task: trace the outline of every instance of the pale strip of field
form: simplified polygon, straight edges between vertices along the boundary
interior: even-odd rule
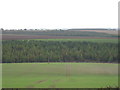
[[[114,30],[109,31],[111,30],[79,30],[81,31],[85,31],[89,32],[87,31],[94,32],[105,33],[109,34],[118,35],[118,31]]]

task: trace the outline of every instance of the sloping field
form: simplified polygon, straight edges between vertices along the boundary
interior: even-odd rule
[[[37,35],[31,35],[33,36],[29,35],[3,35],[2,38],[2,40],[17,40],[30,39],[118,39],[115,37],[88,37],[86,36],[87,37],[75,36],[53,36],[39,35],[41,36]]]
[[[3,78],[2,82],[3,84],[3,88],[101,88],[109,86],[115,87],[118,86],[118,64],[94,63],[48,63],[50,64],[46,63],[13,63],[11,64],[3,64],[2,69],[3,67]]]
[[[104,33],[116,35],[118,35],[118,31],[112,30],[79,30],[82,31],[86,31],[89,32],[87,31],[92,32]]]
[[[117,39],[118,37],[118,35],[116,34],[112,35],[112,34],[105,33],[95,30],[97,31],[93,30],[95,31],[86,31],[88,30],[80,31],[72,31],[66,30],[68,31],[3,31],[2,35],[2,39],[5,40],[14,40],[29,39]],[[107,31],[102,30],[105,32]]]

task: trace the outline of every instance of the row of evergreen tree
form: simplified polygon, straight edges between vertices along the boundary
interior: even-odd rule
[[[105,42],[107,43],[98,42],[80,41],[49,41],[31,40],[4,40],[6,41],[2,41],[3,45],[2,60],[3,63],[16,63],[33,62],[106,62],[104,63],[108,62],[110,63],[114,62],[118,62],[118,47],[117,43],[111,43]]]

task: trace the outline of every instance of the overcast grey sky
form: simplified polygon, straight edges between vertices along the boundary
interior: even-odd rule
[[[117,28],[118,26],[118,1],[120,0],[0,0],[0,28],[4,28],[8,29],[15,28],[47,28],[51,29],[58,28]]]

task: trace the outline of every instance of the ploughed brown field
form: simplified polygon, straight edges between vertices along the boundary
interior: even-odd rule
[[[12,35],[2,35],[2,40],[15,40],[28,39],[118,39],[115,37],[93,37],[95,36],[91,37],[87,37],[75,36],[56,36],[42,35],[14,35],[10,34]]]
[[[117,39],[117,37],[105,37],[93,36],[95,35],[91,36],[77,36],[79,35],[75,36],[70,35],[72,36],[66,36],[68,35],[61,36],[47,35],[38,35],[32,34],[34,35],[30,34],[15,34],[10,33],[6,34],[2,34],[2,40],[15,40],[30,39]],[[115,31],[111,30],[113,31],[107,30],[80,30],[78,31],[93,32],[101,33],[105,34],[103,33],[107,34],[118,35],[118,31],[113,30]],[[36,32],[40,32],[38,33],[43,32],[45,31],[43,31],[33,31]]]

